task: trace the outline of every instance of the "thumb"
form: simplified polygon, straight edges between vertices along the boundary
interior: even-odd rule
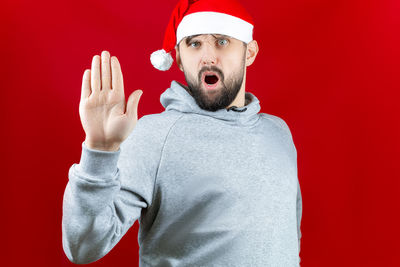
[[[126,112],[128,117],[133,118],[136,114],[136,121],[137,119],[137,110],[139,101],[143,92],[142,90],[135,90],[129,97],[127,103],[127,108]]]

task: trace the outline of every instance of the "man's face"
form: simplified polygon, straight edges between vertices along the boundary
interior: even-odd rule
[[[177,51],[177,62],[180,68],[184,73],[186,81],[188,85],[189,92],[201,108],[210,111],[215,111],[229,106],[235,99],[242,86],[245,72],[246,47],[243,42],[234,38],[217,34],[205,34],[187,37],[179,43],[179,48]]]

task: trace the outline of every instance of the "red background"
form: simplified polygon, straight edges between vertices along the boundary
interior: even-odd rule
[[[303,198],[302,242],[301,249],[302,266],[397,266],[400,234],[399,197],[399,111],[398,107],[400,83],[400,2],[396,0],[355,1],[345,0],[318,1],[314,0],[299,0],[263,1],[242,1],[255,20],[254,38],[258,41],[260,51],[253,65],[248,68],[246,88],[260,99],[261,112],[278,115],[289,124],[298,152],[298,169]],[[0,65],[1,85],[1,125],[0,138],[2,146],[1,169],[1,266],[73,266],[63,253],[61,239],[62,200],[69,167],[79,161],[84,132],[81,126],[78,110],[81,82],[84,69],[89,68],[93,56],[106,49],[120,60],[124,77],[126,96],[138,88],[145,91],[139,103],[139,116],[164,111],[159,101],[160,94],[169,86],[172,79],[184,82],[184,77],[175,64],[167,73],[153,69],[149,59],[150,53],[161,48],[165,28],[176,1],[22,1],[2,1],[0,11],[1,60]],[[137,221],[112,251],[91,266],[138,266]]]

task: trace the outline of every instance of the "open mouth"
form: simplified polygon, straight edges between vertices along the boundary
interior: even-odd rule
[[[205,82],[210,85],[217,83],[219,79],[216,75],[206,75],[205,78]]]
[[[204,73],[203,74],[203,81],[208,89],[212,89],[216,88],[217,85],[220,79],[218,75],[216,73],[212,72],[206,72]]]

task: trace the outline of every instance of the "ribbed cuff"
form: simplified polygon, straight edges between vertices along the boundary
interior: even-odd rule
[[[119,157],[120,152],[120,148],[116,151],[106,151],[91,149],[86,146],[83,140],[82,146],[82,150],[81,157],[79,165],[80,170],[92,176],[97,176],[101,175],[101,176],[109,174],[112,175],[116,173],[117,169],[117,164]]]

